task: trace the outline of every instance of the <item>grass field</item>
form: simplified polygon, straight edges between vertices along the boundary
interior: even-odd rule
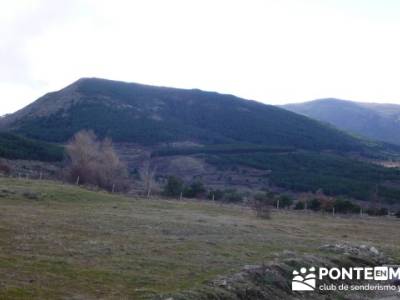
[[[0,178],[0,299],[146,299],[160,293],[170,293],[193,288],[217,276],[236,272],[245,265],[268,262],[278,253],[284,250],[291,250],[300,253],[318,253],[318,247],[326,243],[345,242],[372,245],[396,259],[400,259],[400,232],[398,228],[400,221],[393,218],[382,218],[360,217],[348,218],[289,211],[274,212],[271,220],[258,220],[250,210],[237,206],[222,206],[210,202],[192,201],[143,200],[96,192],[52,182],[40,181],[30,181]]]

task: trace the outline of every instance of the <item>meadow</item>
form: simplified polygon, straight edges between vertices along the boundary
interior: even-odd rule
[[[392,217],[344,216],[283,210],[273,211],[271,219],[260,219],[247,207],[215,203],[210,201],[190,200],[139,199],[48,181],[0,178],[0,299],[150,299],[156,295],[193,289],[221,275],[233,274],[246,265],[267,263],[275,258],[277,254],[289,250],[299,254],[318,254],[322,245],[336,243],[347,243],[374,246],[396,260],[400,260],[400,232],[398,228],[400,220]]]

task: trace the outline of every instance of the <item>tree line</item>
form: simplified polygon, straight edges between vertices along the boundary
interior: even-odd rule
[[[328,212],[344,214],[365,214],[378,216],[389,214],[388,210],[382,207],[375,201],[370,201],[369,207],[364,209],[358,204],[346,198],[327,195],[321,190],[311,193],[301,193],[297,199],[288,194],[281,194],[270,191],[259,192],[252,195],[246,194],[231,188],[225,189],[219,189],[207,188],[200,180],[188,183],[175,176],[169,176],[161,192],[162,196],[174,198],[192,198],[205,199],[229,203],[243,203],[249,205],[261,215],[268,215],[271,208],[302,210],[307,210],[319,212]],[[129,190],[131,180],[126,166],[119,158],[110,139],[100,139],[91,131],[83,130],[74,135],[65,148],[67,163],[62,176],[71,183],[97,186],[112,192],[124,192]],[[137,172],[143,184],[144,195],[149,199],[157,183],[155,179],[156,169],[151,163],[151,156]],[[3,159],[0,163],[0,173],[9,174],[12,169]],[[400,217],[400,210],[396,215]]]

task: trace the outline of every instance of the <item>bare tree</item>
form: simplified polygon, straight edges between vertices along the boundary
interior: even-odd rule
[[[155,178],[154,178],[156,170],[156,166],[152,166],[150,159],[144,163],[142,167],[139,171],[140,178],[143,180],[147,199],[151,197],[152,188],[154,187],[155,183]]]
[[[0,174],[9,175],[11,172],[11,168],[8,163],[4,160],[0,158]]]
[[[268,201],[264,201],[255,199],[254,200],[250,202],[250,205],[253,210],[258,218],[266,219],[270,219],[271,217],[271,205]]]
[[[111,191],[116,188],[121,189],[126,188],[128,175],[126,167],[120,160],[114,149],[110,139],[99,141],[93,132],[84,130],[77,133],[69,143],[66,148],[70,160],[70,164],[67,169],[68,176],[71,181],[84,184],[93,184]]]

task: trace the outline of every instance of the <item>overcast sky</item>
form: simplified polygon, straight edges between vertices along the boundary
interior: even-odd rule
[[[81,77],[96,77],[158,85],[219,91],[272,104],[306,101],[317,98],[333,97],[363,101],[400,103],[400,0],[181,0],[0,0],[0,114],[10,113],[26,105],[47,92],[60,89]]]

